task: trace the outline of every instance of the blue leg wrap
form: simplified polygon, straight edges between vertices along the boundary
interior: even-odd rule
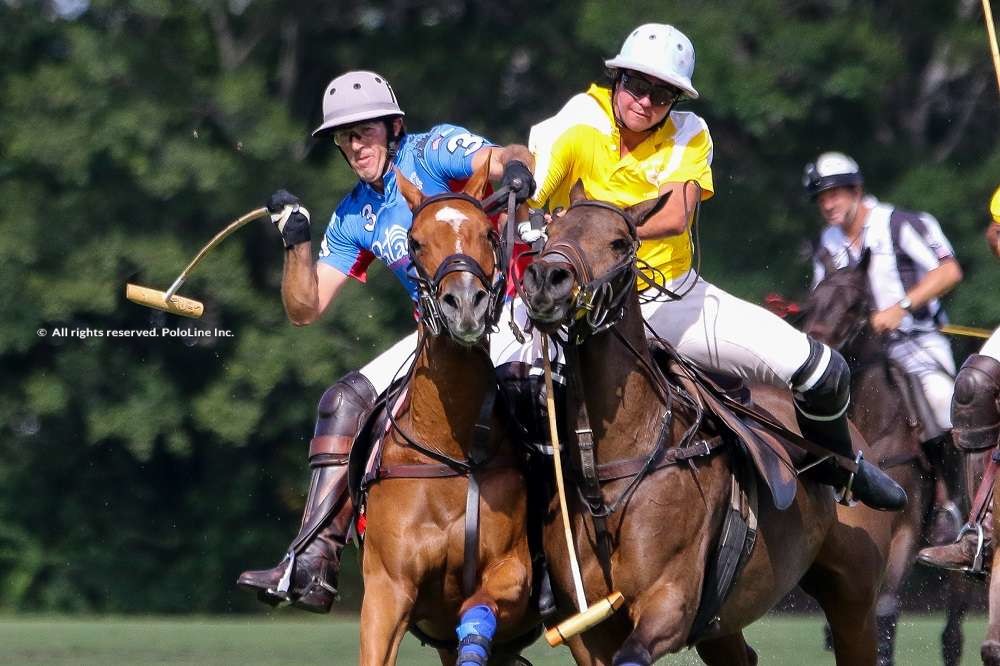
[[[459,642],[458,666],[483,666],[487,663],[490,653],[490,646],[495,633],[497,624],[495,616],[488,606],[478,605],[467,610],[462,616],[456,631]]]

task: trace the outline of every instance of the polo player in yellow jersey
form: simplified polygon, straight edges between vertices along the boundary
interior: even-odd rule
[[[682,296],[679,300],[660,298],[643,304],[643,315],[657,334],[672,343],[683,354],[704,366],[753,381],[789,387],[794,393],[797,419],[804,434],[838,454],[855,457],[845,414],[849,401],[850,371],[839,353],[808,337],[768,311],[733,296],[704,280],[692,267],[691,227],[697,202],[712,197],[714,190],[711,167],[714,146],[705,121],[694,113],[674,109],[678,100],[700,97],[691,80],[696,56],[690,40],[673,26],[649,23],[636,28],[625,40],[618,55],[605,62],[611,82],[607,85],[592,85],[586,93],[575,95],[556,115],[532,128],[528,145],[536,160],[535,178],[538,185],[531,205],[552,209],[568,205],[570,188],[580,179],[589,197],[625,207],[672,192],[667,204],[639,228],[639,259],[648,263],[658,284]],[[853,498],[880,510],[899,510],[906,504],[906,493],[873,463],[861,461],[853,482],[845,471],[825,465],[823,480],[839,487],[850,487]]]
[[[955,389],[952,402],[953,440],[956,446],[966,454],[966,476],[968,492],[975,494],[970,498],[972,513],[955,543],[944,546],[926,548],[919,553],[917,561],[932,566],[975,573],[987,573],[993,554],[993,519],[990,501],[977,512],[975,496],[983,494],[995,481],[995,474],[986,475],[988,456],[997,456],[1000,439],[1000,329],[996,329],[977,354],[970,355],[956,376]],[[1000,186],[990,201],[990,213],[992,218],[985,235],[988,246],[994,255],[1000,259]],[[979,485],[986,486],[980,494]]]

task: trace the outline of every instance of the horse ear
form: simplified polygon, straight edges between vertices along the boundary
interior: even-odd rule
[[[463,189],[464,193],[473,197],[479,200],[483,199],[489,180],[490,171],[492,156],[492,150],[487,156],[485,163],[470,177]]]
[[[578,179],[571,188],[570,195],[570,203],[571,205],[579,201],[590,199],[585,189],[581,179]]]
[[[863,251],[861,256],[857,267],[859,271],[863,272],[867,272],[871,257],[871,252],[870,248],[866,247]]]
[[[407,179],[397,167],[393,166],[398,186],[411,211],[416,209],[426,198],[422,191],[413,183]]]
[[[673,192],[669,191],[657,198],[646,200],[625,209],[631,215],[637,226],[641,226],[650,218],[662,209],[669,199]]]

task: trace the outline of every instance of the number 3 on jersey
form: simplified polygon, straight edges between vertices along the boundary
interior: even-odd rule
[[[450,138],[446,147],[449,152],[453,153],[460,148],[465,148],[464,156],[469,156],[481,147],[484,142],[483,138],[474,134],[466,132]]]

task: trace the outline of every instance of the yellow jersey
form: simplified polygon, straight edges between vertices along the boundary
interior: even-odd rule
[[[990,205],[990,212],[994,223],[1000,224],[1000,187],[998,187],[991,198]]]
[[[612,112],[611,89],[592,84],[587,92],[575,96],[554,116],[532,127],[528,146],[535,159],[535,177],[538,187],[531,204],[536,207],[548,205],[549,209],[568,206],[570,188],[579,179],[590,197],[624,207],[657,197],[664,184],[696,180],[702,189],[702,200],[710,198],[714,191],[711,169],[713,146],[706,122],[691,112],[672,111],[661,126],[626,156],[621,156],[620,133]],[[691,268],[692,258],[690,230],[676,236],[641,240],[638,257],[663,273],[668,281],[686,273]]]

